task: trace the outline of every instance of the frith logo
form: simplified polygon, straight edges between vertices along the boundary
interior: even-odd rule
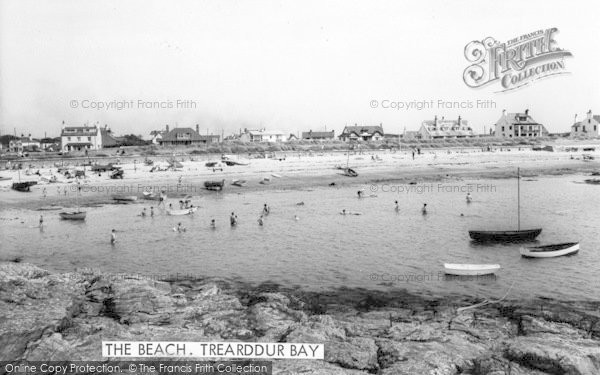
[[[565,69],[564,57],[572,57],[571,52],[558,48],[554,36],[558,31],[557,27],[529,33],[502,43],[491,37],[486,38],[481,41],[473,41],[465,46],[464,54],[466,59],[473,64],[466,68],[463,74],[464,81],[469,87],[478,88],[498,81],[502,89],[497,92],[512,90],[523,87],[538,79],[568,73]]]

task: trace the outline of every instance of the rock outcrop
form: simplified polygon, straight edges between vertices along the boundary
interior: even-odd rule
[[[31,265],[18,263],[0,263],[0,360],[101,360],[101,340],[160,341],[243,341],[325,343],[325,361],[279,360],[273,363],[274,374],[434,374],[438,375],[563,374],[600,375],[600,302],[563,302],[540,299],[529,301],[512,301],[457,313],[456,308],[474,302],[467,299],[427,299],[406,294],[394,295],[368,291],[319,294],[267,287],[242,286],[224,280],[196,280],[158,281],[122,275],[113,275],[84,270],[65,274],[53,274]]]

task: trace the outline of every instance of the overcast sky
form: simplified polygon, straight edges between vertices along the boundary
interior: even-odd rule
[[[568,131],[576,112],[582,117],[590,108],[600,115],[600,21],[600,2],[596,0],[574,2],[522,1],[273,1],[97,1],[75,0],[56,1],[0,0],[0,133],[31,133],[35,136],[58,135],[63,120],[70,125],[106,123],[117,133],[146,134],[165,125],[192,126],[199,124],[203,132],[230,133],[245,127],[263,127],[291,132],[332,129],[339,133],[345,124],[383,124],[385,132],[394,133],[417,129],[423,120],[441,116],[467,119],[478,132],[496,122],[503,110],[521,111],[528,107],[533,117],[553,132]],[[466,43],[491,36],[503,42],[520,35],[552,27],[560,29],[555,39],[559,47],[571,51],[574,57],[564,60],[570,74],[544,79],[513,92],[497,93],[499,84],[473,90],[463,83],[463,71],[469,64],[463,54]],[[436,108],[419,110],[371,108],[371,100],[411,101],[435,100]],[[437,109],[437,100],[454,101],[493,100],[496,109]],[[138,101],[176,103],[178,99],[194,101],[196,108],[138,109]],[[133,101],[133,108],[100,110],[81,107],[96,102]]]

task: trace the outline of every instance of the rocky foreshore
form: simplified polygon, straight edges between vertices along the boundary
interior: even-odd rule
[[[325,360],[278,360],[273,363],[274,374],[495,374],[583,374],[596,375],[600,373],[600,302],[563,302],[544,299],[525,301],[506,301],[460,312],[456,308],[480,302],[467,298],[426,298],[399,291],[386,293],[360,290],[338,290],[327,293],[314,293],[283,289],[276,285],[243,286],[233,281],[213,280],[182,280],[160,281],[83,270],[64,274],[53,274],[30,264],[3,262],[0,266],[0,360],[101,360],[101,340],[146,341],[243,341],[325,343]]]

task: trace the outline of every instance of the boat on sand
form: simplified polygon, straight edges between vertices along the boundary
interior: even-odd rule
[[[519,250],[522,257],[531,258],[547,258],[563,256],[576,254],[579,250],[579,242],[571,242],[567,243],[563,243],[529,247],[523,247]]]
[[[501,266],[497,264],[456,264],[444,263],[445,273],[450,275],[465,276],[477,276],[493,274],[501,268]]]
[[[236,186],[241,187],[245,186],[247,182],[246,180],[233,180],[232,183],[232,185]]]
[[[60,212],[59,215],[61,219],[66,220],[85,220],[86,216],[86,211],[76,210],[74,211],[68,211]]]
[[[137,200],[137,196],[132,196],[122,195],[120,196],[113,196],[113,200],[117,201],[118,202],[133,202]]]
[[[204,185],[207,190],[210,190],[219,191],[223,189],[225,182],[224,178],[223,180],[217,181],[206,181],[205,180]]]

